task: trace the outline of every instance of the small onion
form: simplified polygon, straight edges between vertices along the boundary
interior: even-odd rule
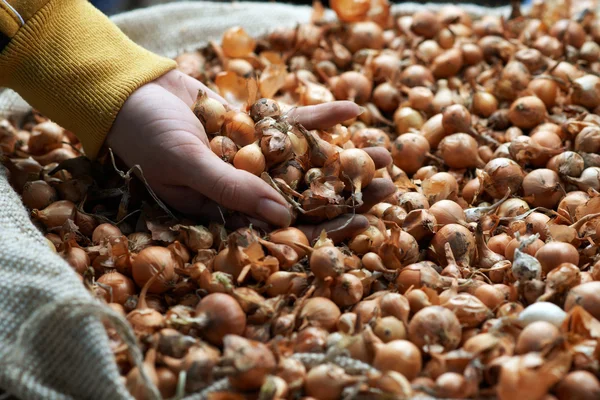
[[[542,77],[531,80],[528,85],[527,89],[540,99],[541,99],[547,108],[553,107],[555,105],[557,96],[559,92],[559,88],[557,83],[554,80]]]
[[[26,182],[24,186],[21,194],[23,202],[28,209],[36,209],[40,210],[46,208],[52,203],[58,200],[57,194],[55,189],[51,187],[48,183],[42,180]]]
[[[412,15],[412,22],[410,27],[413,32],[418,35],[426,38],[430,39],[436,36],[440,29],[440,24],[436,15],[436,14],[431,11],[427,10],[418,11]]]
[[[535,207],[543,207],[551,209],[555,207],[563,196],[560,180],[557,173],[548,169],[536,169],[525,176],[522,183],[524,196],[528,198],[528,202]]]
[[[600,320],[600,281],[591,281],[593,282],[584,283],[573,288],[569,292],[566,299],[564,307],[566,311],[568,311],[577,305],[581,306],[595,318]]]
[[[337,305],[327,298],[321,297],[314,297],[307,300],[304,304],[299,314],[299,319],[309,326],[318,327],[330,331],[334,330],[341,313]]]
[[[249,172],[255,175],[259,175],[266,170],[266,161],[258,142],[256,142],[241,148],[235,155],[233,159],[233,163],[235,167]]]
[[[584,75],[584,76],[574,80],[572,88],[573,88],[571,95],[571,101],[575,104],[580,105],[592,110],[600,105],[600,78],[594,75]]]
[[[221,159],[226,162],[231,162],[233,159],[237,151],[237,148],[235,144],[232,140],[225,136],[217,136],[211,140],[210,145],[211,150]]]
[[[543,101],[536,97],[532,96],[527,96],[516,99],[512,104],[508,115],[512,124],[520,128],[530,129],[540,124],[546,118],[546,107]]]
[[[588,371],[573,371],[568,374],[554,387],[553,391],[558,400],[591,400],[600,398],[600,382],[595,375]]]
[[[408,132],[412,129],[420,129],[423,125],[425,121],[420,113],[416,110],[409,107],[401,107],[396,110],[393,117],[394,123],[396,127],[396,133],[400,135]]]
[[[418,348],[437,352],[441,350],[436,347],[441,347],[442,351],[447,351],[455,349],[459,344],[461,340],[462,331],[460,323],[454,313],[446,308],[438,306],[433,306],[422,309],[415,314],[409,323],[408,328],[409,338]]]
[[[404,375],[407,379],[412,380],[421,372],[422,364],[421,352],[417,346],[409,341],[405,340],[395,340],[376,347],[376,353],[373,362],[374,367],[382,371],[395,371]]]
[[[539,249],[535,254],[535,256],[542,266],[544,276],[553,270],[563,263],[570,263],[575,265],[579,265],[579,254],[576,248],[572,245],[568,243],[556,242],[549,242]]]
[[[486,118],[492,115],[498,108],[498,101],[495,96],[486,92],[480,91],[473,94],[472,109],[475,114],[480,116]]]
[[[440,154],[443,159],[445,164],[451,168],[460,169],[468,168],[483,167],[484,165],[483,161],[479,158],[478,151],[478,146],[476,140],[471,136],[465,133],[456,133],[444,138],[439,145]]]
[[[114,302],[123,305],[129,297],[135,294],[135,286],[132,280],[126,276],[117,272],[107,272],[96,281],[107,286],[108,286],[112,289],[112,293],[106,293],[105,300],[108,302]]]
[[[136,255],[132,265],[132,274],[135,282],[141,287],[153,277],[158,274],[159,276],[147,290],[151,293],[163,293],[172,287],[176,275],[174,270],[179,266],[173,253],[167,248],[156,246],[151,246],[146,248]]]
[[[548,344],[552,343],[560,337],[560,330],[554,325],[545,321],[537,321],[527,325],[519,335],[515,348],[515,354],[524,354],[530,352],[540,352]]]
[[[484,180],[484,190],[490,195],[495,198],[501,198],[506,195],[507,191],[510,190],[510,193],[517,193],[521,186],[524,179],[525,175],[521,167],[515,161],[505,158],[496,158],[487,163],[483,170],[489,178]]]
[[[392,157],[394,161],[394,164],[400,168],[408,174],[412,174],[422,167],[425,162],[426,156],[430,149],[429,143],[422,135],[411,133],[406,133],[397,137],[392,146]]]

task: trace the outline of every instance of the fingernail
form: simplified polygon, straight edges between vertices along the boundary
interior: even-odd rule
[[[361,115],[366,111],[368,110],[364,107],[361,106],[359,107],[360,111],[358,115],[359,116]]]
[[[291,224],[291,215],[289,209],[285,206],[281,204],[270,199],[263,198],[259,201],[258,206],[256,212],[266,220],[270,223],[279,226],[286,227]]]

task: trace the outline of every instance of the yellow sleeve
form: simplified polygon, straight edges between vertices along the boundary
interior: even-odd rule
[[[0,0],[0,47],[4,43],[0,53],[0,86],[8,87],[19,93],[28,103],[59,124],[75,133],[81,141],[88,157],[95,158],[122,105],[131,93],[141,86],[155,79],[177,66],[174,61],[160,57],[142,48],[131,41],[106,17],[85,0]]]

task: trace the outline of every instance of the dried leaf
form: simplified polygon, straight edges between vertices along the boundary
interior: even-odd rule
[[[325,9],[323,5],[320,0],[314,0],[313,3],[311,18],[311,23],[318,23],[324,20],[325,14]]]
[[[571,352],[561,344],[554,349],[545,358],[541,353],[531,352],[521,356],[516,356],[508,358],[502,366],[500,377],[497,387],[498,400],[510,400],[518,398],[534,400],[541,399],[547,394],[551,387],[561,380],[568,372],[571,366],[572,358]]]
[[[253,80],[242,78],[234,72],[230,71],[226,72],[222,72],[217,75],[215,79],[215,83],[221,96],[232,106],[236,108],[241,108],[244,104],[250,100],[250,85],[247,83]],[[254,94],[253,99],[257,96]]]
[[[260,92],[262,97],[271,98],[284,86],[287,74],[287,70],[285,65],[281,64],[271,64],[266,67],[261,74],[259,81],[259,86]]]
[[[577,231],[569,226],[556,224],[549,224],[548,229],[553,240],[566,243],[571,243],[577,239]]]
[[[311,194],[310,198],[317,200],[326,200],[324,204],[333,204],[335,205],[343,203],[343,197],[338,194],[335,187],[333,187],[327,183],[317,182],[313,182],[311,185]]]
[[[247,80],[246,87],[248,95],[247,98],[245,110],[246,110],[259,99],[259,88],[258,83],[255,79],[251,78]]]
[[[285,65],[285,61],[284,60],[279,52],[271,51],[264,51],[260,53],[260,60],[266,65],[272,64],[279,65]]]
[[[585,204],[577,206],[575,214],[575,219],[578,220],[588,215],[593,214],[600,212],[600,196],[590,198]]]
[[[589,339],[600,339],[600,322],[582,307],[578,305],[571,309],[561,327],[563,331]]]
[[[171,229],[175,222],[169,223],[161,223],[157,221],[146,220],[146,228],[150,231],[152,235],[152,239],[165,242],[170,243],[174,242],[177,238],[178,234]]]

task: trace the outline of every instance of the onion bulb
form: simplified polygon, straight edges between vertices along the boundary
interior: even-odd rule
[[[392,157],[394,161],[394,164],[408,174],[413,174],[425,164],[426,156],[430,149],[429,143],[422,135],[411,133],[407,133],[402,135],[398,136],[392,145]]]
[[[192,106],[192,110],[203,125],[207,133],[212,134],[220,131],[225,119],[225,115],[226,111],[224,106],[218,101],[209,97],[205,91],[199,90],[197,98],[195,102]]]
[[[546,106],[542,100],[534,96],[527,96],[516,99],[512,104],[508,116],[512,124],[520,128],[529,129],[533,128],[543,122],[546,116]]]
[[[265,171],[266,165],[266,159],[257,141],[256,142],[245,146],[238,150],[233,159],[233,164],[236,168],[244,170],[258,176]]]
[[[395,371],[400,373],[410,380],[416,378],[421,371],[422,367],[422,359],[421,352],[418,347],[414,344],[407,340],[395,340],[384,344],[376,346],[376,350],[375,357],[373,361],[373,366],[381,371]]]
[[[420,349],[430,352],[440,352],[449,351],[457,348],[461,340],[462,330],[459,320],[453,312],[446,308],[439,306],[431,306],[421,310],[414,315],[409,323],[408,328],[409,339],[413,343]]]
[[[154,276],[158,274],[159,276],[147,290],[151,293],[162,293],[173,287],[173,282],[176,276],[175,272],[175,268],[179,267],[179,263],[177,262],[173,253],[167,248],[156,246],[151,246],[146,248],[134,257],[132,268],[132,273],[134,280],[139,286],[143,286]]]
[[[471,136],[465,133],[456,133],[444,138],[439,145],[440,154],[446,165],[451,168],[458,169],[481,167],[483,167],[484,163],[480,158],[478,152],[478,145],[475,139]]]

